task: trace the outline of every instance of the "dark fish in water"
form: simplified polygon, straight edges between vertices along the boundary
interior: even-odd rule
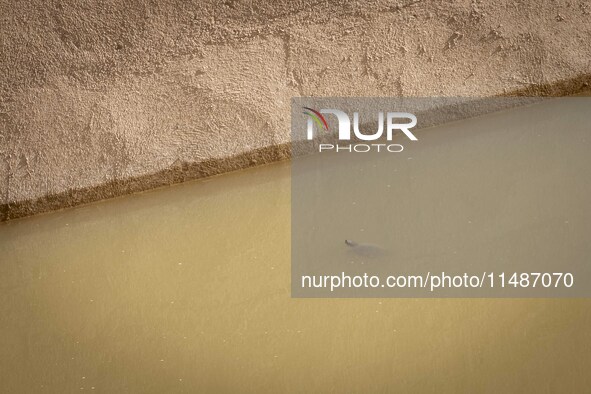
[[[381,256],[385,254],[385,250],[379,246],[371,244],[360,243],[350,240],[345,240],[345,244],[349,247],[351,251],[360,256],[369,257],[376,257]]]

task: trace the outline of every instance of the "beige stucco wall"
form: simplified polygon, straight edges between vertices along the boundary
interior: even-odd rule
[[[532,94],[570,94],[586,87],[591,73],[591,3],[587,1],[394,1],[175,1],[144,2],[14,1],[0,0],[0,219],[8,219],[109,197],[285,158],[289,156],[289,103],[292,96],[452,96],[459,95],[486,96],[528,92]]]

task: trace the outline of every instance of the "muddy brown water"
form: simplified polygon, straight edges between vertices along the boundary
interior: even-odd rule
[[[0,225],[0,384],[4,393],[66,393],[88,391],[107,393],[322,392],[409,392],[432,393],[484,392],[586,392],[591,384],[591,301],[579,299],[290,299],[290,163],[282,163],[222,176]]]

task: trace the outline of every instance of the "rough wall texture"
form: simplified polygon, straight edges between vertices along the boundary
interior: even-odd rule
[[[522,93],[553,95],[573,93],[588,84],[591,67],[591,3],[587,1],[361,1],[177,0],[147,1],[0,1],[0,219],[8,219],[285,158],[289,156],[289,104],[291,96],[480,96]]]

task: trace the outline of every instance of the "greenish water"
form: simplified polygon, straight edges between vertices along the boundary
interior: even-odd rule
[[[586,392],[590,386],[591,350],[591,301],[584,299],[291,299],[290,294],[290,167],[288,162],[249,170],[0,225],[0,383],[5,393],[69,393],[83,390],[106,393],[329,392],[419,392],[423,393]]]

